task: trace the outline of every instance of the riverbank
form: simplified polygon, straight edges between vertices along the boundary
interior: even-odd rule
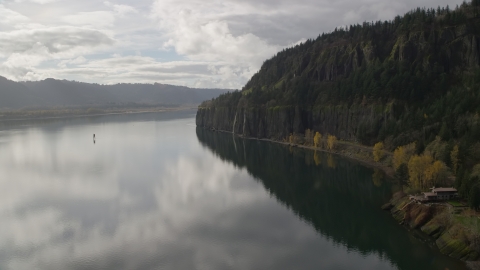
[[[296,147],[316,151],[329,153],[338,155],[343,157],[357,162],[367,167],[380,170],[384,173],[387,177],[392,178],[394,177],[394,171],[391,165],[393,154],[387,151],[383,151],[384,157],[378,162],[374,161],[373,154],[373,147],[366,146],[351,142],[343,141],[337,141],[333,150],[329,150],[323,147],[315,147],[310,145],[290,143],[288,142],[270,139],[262,139],[251,137],[247,137],[239,135],[233,133],[233,134],[246,139],[265,141],[270,142],[277,143],[285,145],[292,147]],[[221,130],[212,130],[218,132],[228,133],[232,134],[232,132]]]
[[[109,108],[102,109],[98,108],[90,108],[72,109],[68,108],[40,110],[30,110],[8,111],[0,112],[0,122],[5,121],[13,121],[39,119],[59,119],[63,118],[86,117],[98,116],[113,115],[128,114],[151,113],[170,111],[175,111],[195,109],[195,106],[170,106],[168,107],[162,106],[156,107],[141,107]]]
[[[360,163],[365,166],[370,168],[379,169],[384,172],[386,176],[390,178],[394,178],[394,171],[390,165],[392,157],[392,153],[384,151],[384,158],[379,162],[375,162],[373,156],[373,147],[370,147],[349,142],[343,141],[337,141],[333,150],[306,145],[297,144],[293,144],[285,142],[266,139],[261,139],[261,140],[284,144],[289,145],[295,147],[334,154],[339,155],[345,158],[353,160]]]
[[[418,229],[430,237],[438,248],[442,253],[457,259],[464,261],[477,261],[480,257],[480,236],[478,228],[465,226],[465,218],[469,217],[463,213],[467,210],[463,207],[456,207],[448,203],[428,204],[420,204],[412,201],[402,192],[397,192],[393,197],[390,202],[383,206],[382,208],[390,211],[393,217],[401,224],[410,229]],[[473,267],[478,264],[472,262],[468,265],[473,269],[479,269]],[[479,219],[474,214],[473,219]]]

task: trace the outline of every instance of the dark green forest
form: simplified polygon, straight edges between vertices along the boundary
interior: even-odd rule
[[[264,62],[261,68],[240,91],[224,94],[215,99],[203,103],[199,109],[210,112],[197,115],[197,123],[201,126],[230,131],[242,130],[236,127],[239,117],[243,117],[243,135],[253,137],[274,137],[278,139],[292,133],[302,134],[307,129],[337,135],[341,139],[358,141],[369,146],[381,141],[385,142],[386,149],[392,151],[399,146],[415,142],[418,155],[433,143],[442,145],[442,153],[436,157],[452,169],[451,152],[458,145],[457,186],[464,197],[476,196],[472,190],[480,190],[477,181],[480,171],[480,0],[475,0],[456,7],[419,8],[388,21],[367,22],[342,28],[318,36],[294,47],[283,50]],[[341,127],[325,124],[329,118],[328,110],[340,114],[351,114],[368,109],[368,117],[360,116],[368,120],[351,121],[346,125],[354,135],[342,135]],[[282,126],[267,119],[283,119],[288,117],[271,117],[274,113],[289,108],[296,108],[292,120]],[[248,124],[256,121],[254,129],[267,131],[252,132]],[[271,130],[284,129],[280,136],[273,136]],[[223,116],[215,115],[214,110],[221,112]],[[226,116],[228,124],[220,123]]]

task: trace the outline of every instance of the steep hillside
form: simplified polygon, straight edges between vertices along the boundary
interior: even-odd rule
[[[428,126],[427,140],[432,134],[437,135],[445,121],[449,130],[454,130],[455,116],[468,112],[474,113],[479,100],[478,83],[480,18],[476,17],[476,8],[471,5],[465,5],[455,11],[446,10],[417,10],[388,22],[365,23],[319,36],[316,40],[310,40],[293,48],[286,49],[264,63],[261,69],[246,85],[242,91],[222,96],[211,102],[206,102],[200,107],[198,125],[236,132],[247,136],[283,138],[292,133],[302,133],[308,128],[336,135],[343,139],[357,139],[370,144],[392,135],[397,139],[392,145],[399,145],[424,136],[414,132]],[[456,115],[448,113],[455,110]],[[457,102],[450,102],[453,97]]]
[[[416,153],[420,154],[427,148],[434,157],[449,166],[458,179],[465,178],[462,194],[467,196],[477,181],[469,179],[480,173],[480,152],[480,1],[476,0],[456,8],[418,9],[388,21],[349,26],[285,50],[265,62],[258,73],[254,75],[241,91],[226,94],[200,104],[197,115],[197,126],[231,132],[249,137],[268,138],[276,140],[285,140],[291,135],[303,137],[307,129],[324,134],[334,135],[343,140],[357,141],[369,145],[383,141],[386,149],[391,151],[400,146],[416,141]],[[457,151],[453,160],[452,150],[456,147]]]

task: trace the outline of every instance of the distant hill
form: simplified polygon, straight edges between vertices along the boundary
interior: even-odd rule
[[[156,105],[194,105],[227,92],[229,90],[223,89],[201,89],[154,83],[156,84],[126,84],[104,85],[84,83],[64,80],[48,79],[40,81],[18,82],[12,81],[0,76],[0,110],[15,110],[24,108],[41,109],[57,107],[86,107],[93,106],[97,107],[108,106],[123,106],[135,104]]]

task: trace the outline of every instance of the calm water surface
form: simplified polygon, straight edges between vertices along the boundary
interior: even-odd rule
[[[260,141],[243,139],[195,128],[193,111],[185,112],[108,116],[88,118],[10,122],[0,122],[0,269],[42,269],[55,270],[84,269],[357,269],[465,269],[462,264],[443,256],[396,224],[388,214],[379,209],[389,198],[395,187],[383,179],[381,174],[337,157]]]

